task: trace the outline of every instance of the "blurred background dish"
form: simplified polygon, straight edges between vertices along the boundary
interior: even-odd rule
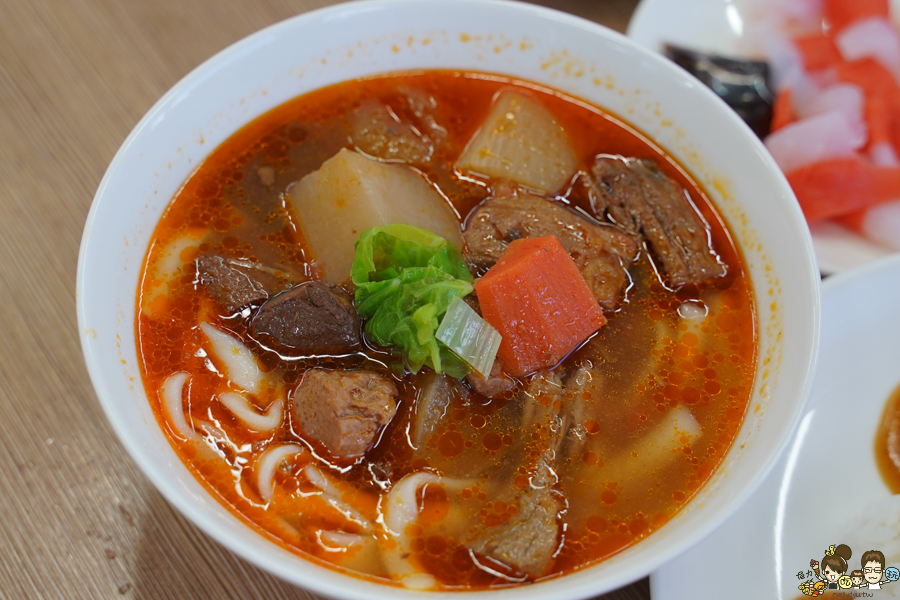
[[[825,279],[822,287],[823,319],[820,359],[813,390],[795,437],[765,481],[735,515],[702,542],[651,575],[651,588],[653,600],[671,600],[686,597],[711,600],[724,597],[739,599],[766,598],[791,600],[802,596],[798,585],[817,578],[808,576],[811,558],[819,561],[830,545],[847,544],[853,551],[848,570],[859,569],[861,553],[871,549],[883,551],[892,567],[900,560],[900,496],[894,496],[876,462],[875,439],[888,398],[900,391],[900,255]],[[885,584],[875,596],[898,597],[900,584]]]
[[[628,35],[642,45],[661,54],[669,44],[711,54],[735,58],[761,59],[758,49],[762,38],[758,33],[761,20],[767,20],[763,28],[770,27],[769,20],[781,22],[776,10],[768,10],[779,6],[762,0],[739,0],[731,1],[709,0],[642,0],[636,9],[628,28]],[[833,220],[815,220],[810,226],[819,266],[823,274],[836,273],[861,266],[895,252],[900,236],[880,231],[872,234],[886,241],[878,242],[859,234],[860,230],[884,229],[886,219],[881,208],[878,217],[873,213],[868,224],[860,217],[846,220],[843,224]],[[797,2],[798,11],[806,10],[815,19],[821,3]],[[900,2],[891,0],[891,11],[896,25]],[[806,23],[797,29],[805,34],[810,32],[810,24]],[[777,35],[777,45],[789,39],[782,32]],[[895,209],[891,208],[890,218],[893,222]],[[891,173],[892,180],[897,180],[896,175]]]

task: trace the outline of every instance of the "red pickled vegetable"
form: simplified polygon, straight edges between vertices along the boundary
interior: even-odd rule
[[[515,376],[525,375],[539,369],[554,366],[572,350],[605,323],[606,319],[597,301],[571,257],[562,247],[555,236],[517,239],[511,243],[497,262],[474,286],[484,319],[501,333],[502,339],[497,356],[507,372]]]
[[[838,49],[831,38],[821,33],[804,36],[794,39],[795,46],[799,50],[806,70],[811,72],[827,68],[843,60]]]
[[[832,29],[832,34],[857,21],[868,18],[875,17],[889,18],[889,0],[824,0],[823,6],[825,19]]]
[[[806,218],[809,222],[838,216],[865,209],[879,203],[900,198],[900,167],[879,167],[860,157],[850,157],[817,162],[797,169],[787,174],[787,178],[797,197]]]
[[[868,128],[869,135],[868,146],[870,147],[880,143],[892,143],[892,126],[893,116],[890,109],[890,101],[881,94],[877,93],[867,95],[864,110],[865,118]]]
[[[865,209],[846,214],[835,218],[838,221],[846,227],[857,232],[862,233],[863,223],[867,210]]]
[[[900,156],[900,113],[894,113],[891,123],[891,139],[896,153]]]
[[[859,85],[863,90],[867,98],[877,95],[881,95],[890,102],[890,110],[895,111],[900,111],[900,87],[891,72],[873,58],[865,58],[848,62],[841,62],[835,65],[837,76],[840,81]]]
[[[796,120],[796,116],[793,103],[793,95],[790,88],[783,88],[776,96],[773,106],[773,113],[770,128],[770,132],[776,131]]]

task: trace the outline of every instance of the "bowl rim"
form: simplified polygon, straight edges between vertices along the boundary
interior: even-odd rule
[[[395,10],[404,6],[422,5],[421,0],[355,0],[300,14],[262,29],[230,45],[205,61],[182,78],[159,99],[135,126],[118,150],[99,185],[87,218],[79,252],[76,291],[78,326],[87,368],[100,402],[122,445],[159,492],[179,511],[208,535],[249,562],[292,583],[321,594],[351,598],[367,598],[378,592],[385,597],[398,593],[419,596],[415,592],[371,581],[322,566],[318,562],[302,557],[315,576],[317,568],[328,573],[327,577],[300,577],[286,566],[242,550],[230,535],[224,534],[207,512],[173,490],[155,464],[131,438],[124,425],[111,417],[108,407],[112,393],[107,384],[104,372],[106,366],[93,351],[87,334],[88,318],[85,301],[90,295],[89,282],[84,279],[91,237],[100,209],[100,200],[135,142],[154,119],[181,94],[204,78],[206,72],[230,61],[269,37],[308,24],[367,11]],[[809,395],[817,358],[820,310],[817,276],[810,284],[812,335],[809,357],[803,365],[801,400],[795,403],[790,426],[783,434],[760,468],[744,484],[742,493],[729,498],[693,532],[657,551],[652,559],[642,564],[628,565],[605,578],[601,586],[589,586],[583,582],[573,589],[559,582],[572,581],[577,572],[528,585],[465,593],[472,594],[509,595],[559,593],[563,587],[567,598],[584,597],[619,587],[641,578],[701,540],[734,512],[767,475],[792,436]],[[518,12],[521,16],[552,21],[566,27],[574,27],[609,39],[681,79],[686,78],[679,68],[619,33],[596,23],[549,8],[507,0],[430,0],[430,5],[452,7],[457,10],[487,6]],[[817,273],[809,232],[805,229],[806,271]],[[710,100],[725,106],[717,96],[698,84],[695,89]],[[791,218],[803,220],[797,201],[794,206],[786,208]],[[764,157],[771,161],[763,145],[754,137],[748,139]],[[793,197],[787,182],[772,162],[774,175]],[[729,111],[734,121],[749,132],[749,128]],[[331,576],[345,583],[333,585]],[[426,592],[429,596],[454,592]],[[231,509],[222,507],[233,516]]]

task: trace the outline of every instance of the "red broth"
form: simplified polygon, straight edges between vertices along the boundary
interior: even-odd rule
[[[338,84],[295,99],[251,122],[216,149],[187,180],[160,220],[148,252],[138,300],[137,336],[143,383],[161,425],[179,456],[203,485],[231,511],[271,540],[315,562],[379,582],[397,583],[381,555],[395,544],[377,525],[385,494],[403,475],[423,471],[443,475],[454,484],[419,489],[419,518],[407,530],[411,566],[430,575],[441,589],[482,589],[566,574],[604,560],[652,534],[683,508],[709,478],[733,442],[747,408],[757,364],[757,338],[751,287],[738,247],[704,191],[658,146],[615,116],[561,93],[520,81],[474,73],[431,71],[388,75]],[[418,389],[428,369],[414,375],[389,368],[390,355],[370,345],[352,356],[286,361],[256,348],[267,378],[276,382],[256,400],[261,409],[278,397],[286,399],[285,418],[273,434],[252,433],[215,399],[229,384],[211,365],[198,324],[206,320],[248,341],[242,321],[219,306],[198,283],[195,258],[207,252],[286,266],[301,280],[317,277],[312,257],[280,197],[287,185],[313,171],[348,143],[349,114],[365,100],[373,98],[389,102],[412,88],[435,99],[437,118],[448,134],[422,171],[443,193],[463,218],[490,193],[491,184],[459,176],[452,166],[487,113],[494,94],[505,86],[523,87],[553,113],[568,134],[585,171],[599,153],[653,158],[665,173],[683,186],[710,226],[711,241],[729,272],[711,283],[670,290],[660,280],[645,248],[630,269],[632,284],[625,303],[606,313],[609,322],[556,368],[563,373],[585,365],[603,372],[603,389],[579,399],[585,407],[579,423],[580,446],[557,464],[554,492],[566,499],[558,518],[561,532],[549,568],[539,576],[523,574],[503,564],[488,563],[471,549],[470,536],[516,519],[521,495],[529,485],[529,467],[510,458],[534,456],[541,448],[542,431],[521,431],[512,415],[517,396],[488,400],[463,385],[425,449],[413,448],[408,434]],[[371,450],[359,461],[331,461],[295,427],[290,414],[289,392],[311,367],[348,369],[364,367],[390,378],[399,389],[399,410]],[[172,426],[161,405],[160,391],[167,377],[179,371],[190,374],[184,412],[203,437],[201,443],[185,441]],[[683,439],[656,461],[645,444],[674,408],[688,410],[703,431],[697,439]],[[252,472],[261,452],[281,443],[297,444],[308,450],[285,460],[275,474],[275,491],[269,503],[259,495]],[[369,532],[331,507],[305,474],[310,463],[333,481],[341,499],[376,528]],[[588,189],[577,179],[559,198],[591,215]],[[375,542],[336,550],[322,538],[322,531],[338,531]],[[709,311],[699,325],[689,326],[677,313],[682,304],[697,300]],[[560,397],[560,405],[577,399]]]

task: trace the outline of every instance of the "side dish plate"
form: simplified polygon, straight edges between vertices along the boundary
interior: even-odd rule
[[[627,31],[628,36],[639,44],[655,52],[661,52],[664,44],[670,43],[706,52],[739,57],[738,48],[744,29],[746,6],[760,0],[642,0],[634,12]],[[837,223],[825,222],[813,224],[810,228],[819,268],[823,274],[837,273],[857,268],[892,254],[890,249],[869,240]],[[895,23],[900,17],[900,0],[889,0]]]

